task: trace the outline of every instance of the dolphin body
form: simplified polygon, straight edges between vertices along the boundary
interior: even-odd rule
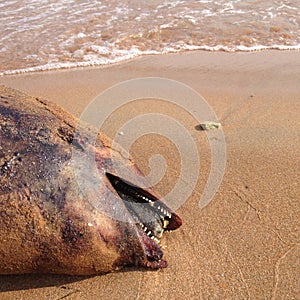
[[[80,126],[77,119],[55,104],[43,99],[31,97],[23,93],[0,85],[0,274],[51,273],[78,275],[100,274],[120,269],[124,266],[140,266],[150,268],[162,268],[167,266],[158,242],[164,231],[177,229],[182,223],[180,217],[156,197],[152,191],[146,190],[133,183],[129,178],[120,178],[116,173],[116,169],[135,174],[144,183],[141,173],[131,160],[122,155],[122,149],[113,149],[109,138],[88,125]],[[96,134],[95,144],[90,142]]]

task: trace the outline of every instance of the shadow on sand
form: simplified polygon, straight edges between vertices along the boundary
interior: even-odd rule
[[[118,273],[133,272],[137,271],[142,272],[156,272],[156,269],[147,269],[140,267],[124,267],[123,269],[111,272],[101,274],[97,275],[81,276],[68,275],[52,274],[32,274],[10,275],[0,275],[0,293],[3,292],[15,291],[33,289],[56,286],[63,289],[67,289],[67,287],[63,286],[71,283],[85,280],[94,277],[98,276],[99,277],[108,275],[112,273]]]
[[[78,276],[64,275],[42,274],[25,274],[23,275],[0,275],[0,293],[3,292],[22,290],[32,289],[45,287],[58,286],[62,286],[62,289],[64,284],[68,284],[74,282],[79,281],[93,277],[94,276]]]

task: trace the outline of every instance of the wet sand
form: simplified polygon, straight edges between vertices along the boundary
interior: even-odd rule
[[[49,275],[0,276],[0,299],[207,299],[297,299],[299,295],[299,219],[300,177],[299,170],[300,120],[299,116],[300,106],[300,52],[267,51],[251,53],[212,53],[199,51],[181,54],[142,57],[135,60],[108,67],[29,74],[20,76],[0,77],[0,83],[58,103],[69,111],[78,116],[99,93],[117,83],[139,77],[156,76],[168,78],[184,83],[202,95],[214,111],[221,123],[226,142],[226,168],[221,185],[211,202],[203,208],[199,208],[199,201],[209,174],[211,161],[210,144],[205,132],[196,130],[199,120],[191,116],[191,112],[157,99],[146,99],[127,105],[115,112],[104,125],[103,130],[113,138],[126,121],[142,114],[159,113],[177,120],[195,141],[200,161],[199,175],[196,186],[178,211],[184,222],[180,229],[163,237],[162,244],[169,267],[158,271],[149,271],[129,268],[119,272],[93,277],[80,277]],[[179,177],[182,159],[175,143],[155,134],[148,134],[135,141],[130,151],[139,166],[147,175],[150,171],[149,160],[153,154],[160,154],[164,157],[167,168],[164,178],[155,186],[159,194],[166,195],[173,189]],[[184,158],[189,170],[196,167],[194,160]],[[134,132],[125,132],[123,139],[129,139]],[[161,165],[155,161],[153,167],[159,170]],[[146,125],[140,124],[141,128],[147,130]],[[188,186],[190,178],[184,178]],[[186,142],[182,139],[183,148]]]

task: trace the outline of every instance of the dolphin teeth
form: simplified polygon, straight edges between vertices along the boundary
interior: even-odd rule
[[[167,228],[167,227],[169,223],[169,221],[165,220],[163,222],[163,228]]]

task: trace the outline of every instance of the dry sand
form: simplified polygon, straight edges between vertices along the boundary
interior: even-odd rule
[[[196,143],[201,164],[200,175],[191,195],[178,210],[184,222],[182,228],[163,237],[165,257],[169,264],[168,268],[154,272],[138,269],[127,269],[123,271],[95,277],[81,277],[46,275],[0,276],[0,299],[299,299],[299,224],[300,174],[299,170],[300,122],[300,52],[267,51],[252,53],[213,53],[197,51],[188,53],[159,56],[148,56],[110,67],[60,71],[0,78],[0,83],[57,102],[78,117],[90,101],[103,90],[123,81],[137,77],[156,76],[170,78],[186,84],[201,94],[216,113],[222,125],[227,147],[226,169],[221,186],[210,203],[205,208],[199,209],[199,200],[210,170],[210,148],[205,132],[195,130],[198,121],[179,107],[153,99],[128,105],[113,114],[103,128],[112,137],[126,120],[145,113],[161,113],[179,121],[187,130]],[[133,145],[131,151],[137,163],[145,173],[149,173],[148,159],[157,152],[163,155],[168,167],[164,178],[156,186],[156,190],[163,195],[167,194],[175,185],[180,174],[180,157],[175,145],[163,137],[150,135],[139,138]],[[187,168],[195,168],[195,162],[187,159]]]

